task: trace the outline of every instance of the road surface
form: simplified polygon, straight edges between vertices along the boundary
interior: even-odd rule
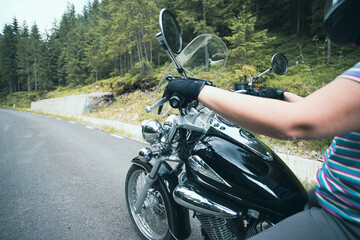
[[[124,183],[127,170],[130,165],[130,161],[145,144],[77,123],[71,121],[29,113],[0,109],[0,239],[138,239],[129,218],[125,203],[124,190]]]
[[[137,235],[131,223],[125,203],[124,184],[127,171],[131,164],[130,160],[137,155],[139,149],[147,145],[143,143],[72,121],[31,113],[0,109],[0,239],[77,239],[131,239],[136,240],[140,239]],[[189,239],[201,239],[199,221],[192,220],[193,233]]]

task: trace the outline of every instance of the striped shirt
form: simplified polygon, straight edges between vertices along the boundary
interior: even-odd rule
[[[316,187],[316,194],[320,204],[325,209],[335,215],[353,222],[360,224],[360,131],[356,131],[340,136],[335,137],[331,145],[325,152],[323,157],[324,161],[323,167],[318,171],[317,176],[318,185]],[[339,77],[351,79],[360,82],[360,62],[353,67],[343,73]]]

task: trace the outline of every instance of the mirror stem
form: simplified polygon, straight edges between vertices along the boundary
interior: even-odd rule
[[[170,49],[166,49],[166,51],[175,65],[175,66],[177,70],[181,75],[183,78],[187,78],[186,74],[185,74],[184,70],[181,65],[174,56],[171,50]]]
[[[250,77],[249,84],[250,88],[252,86],[253,82],[254,82],[258,79],[265,74],[266,74],[271,71],[272,71],[272,67],[271,67],[265,71],[257,76],[255,77]]]
[[[172,61],[174,63],[177,70],[181,75],[183,78],[187,78],[186,74],[185,74],[184,70],[180,64],[174,56],[174,55],[171,50],[171,49],[168,48],[164,42],[162,33],[160,32],[156,34],[156,37],[161,46],[164,48]]]
[[[257,76],[257,78],[259,78],[265,74],[266,74],[271,71],[272,71],[272,68],[271,67],[265,71]]]

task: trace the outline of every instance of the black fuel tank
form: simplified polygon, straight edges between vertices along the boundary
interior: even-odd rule
[[[302,210],[307,201],[307,195],[305,190],[297,178],[282,160],[269,148],[262,143],[258,142],[266,151],[268,157],[263,157],[229,136],[223,134],[214,128],[195,145],[192,152],[192,156],[197,156],[201,159],[226,182],[225,184],[214,180],[191,169],[190,168],[189,177],[201,184],[210,188],[216,189],[223,193],[226,197],[233,197],[235,201],[239,201],[243,204],[256,208],[267,209],[272,212],[275,211],[284,216],[288,216],[293,214]],[[254,138],[253,141],[259,141]]]

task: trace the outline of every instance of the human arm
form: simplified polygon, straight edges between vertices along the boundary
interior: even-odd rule
[[[250,89],[244,94],[255,96],[266,98],[268,98],[282,100],[289,102],[294,102],[298,101],[302,99],[303,98],[299,96],[290,92],[275,88],[267,88],[263,90],[251,89]]]
[[[281,101],[228,92],[224,90],[208,86],[204,86],[199,95],[198,100],[208,107],[229,120],[249,130],[269,136],[281,139],[319,139],[342,134],[360,129],[360,84],[352,80],[344,78],[337,78],[337,79],[305,98],[292,102]]]
[[[284,100],[288,102],[296,102],[303,99],[304,98],[290,92],[284,92]]]

